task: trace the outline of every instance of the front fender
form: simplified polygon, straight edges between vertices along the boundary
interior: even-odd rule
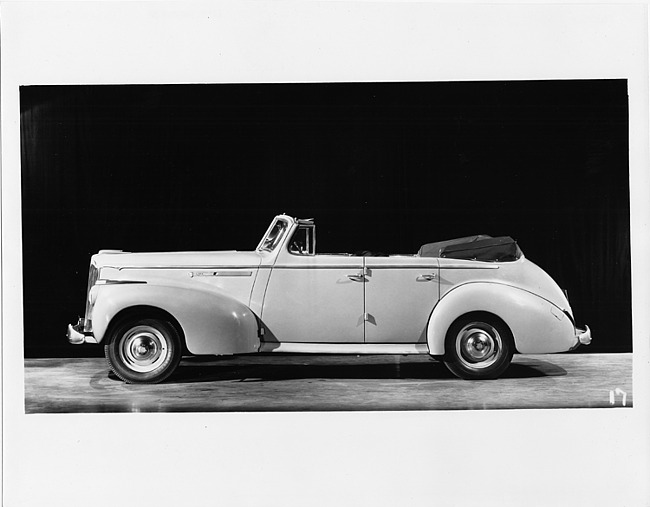
[[[567,351],[575,345],[575,327],[567,315],[559,308],[548,301],[528,291],[500,283],[475,282],[461,285],[446,293],[433,309],[427,328],[427,341],[431,355],[443,355],[445,351],[445,340],[448,329],[456,319],[469,312],[488,312],[500,318],[511,330],[515,343],[516,350],[521,353],[547,353]]]
[[[258,326],[256,317],[246,305],[224,294],[212,290],[208,291],[158,284],[122,284],[98,286],[95,302],[92,313],[93,335],[100,344],[112,319],[121,311],[131,307],[145,305],[159,308],[171,314],[179,323],[183,331],[187,348],[192,354],[213,354],[217,355],[256,352],[259,348]]]

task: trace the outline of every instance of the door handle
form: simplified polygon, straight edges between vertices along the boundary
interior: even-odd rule
[[[435,274],[425,274],[417,277],[417,280],[422,281],[430,281],[435,280],[436,276]]]
[[[354,281],[364,281],[365,279],[364,275],[359,273],[357,274],[353,274],[347,275],[348,278]]]

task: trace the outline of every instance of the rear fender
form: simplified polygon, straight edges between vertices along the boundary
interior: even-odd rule
[[[259,348],[258,325],[256,316],[247,306],[227,295],[214,291],[205,291],[181,287],[146,283],[148,284],[126,284],[98,286],[92,317],[93,334],[98,343],[102,341],[111,322],[118,313],[129,308],[144,305],[158,308],[167,312],[175,318],[182,329],[187,348],[193,354],[213,354],[217,355],[256,352]]]
[[[521,353],[547,353],[567,351],[575,344],[575,329],[573,323],[563,311],[548,301],[530,292],[511,286],[500,283],[475,282],[461,285],[446,293],[433,309],[427,328],[427,341],[431,355],[444,355],[446,334],[453,322],[463,315],[473,312],[487,312],[501,319],[508,327],[512,333],[517,351]]]

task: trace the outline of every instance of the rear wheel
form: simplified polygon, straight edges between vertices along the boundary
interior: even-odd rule
[[[182,353],[181,341],[178,333],[172,324],[164,320],[145,318],[130,318],[117,324],[110,333],[105,348],[105,355],[110,367],[118,377],[129,383],[157,383],[163,381],[176,369],[180,361]]]
[[[456,320],[449,329],[446,338],[446,350],[444,361],[449,370],[457,376],[464,379],[492,379],[497,377],[506,370],[511,361],[514,350],[511,332],[505,324],[494,316],[483,314],[470,314]]]

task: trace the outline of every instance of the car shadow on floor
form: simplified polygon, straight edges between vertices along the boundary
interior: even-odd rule
[[[502,374],[500,378],[505,379],[548,377],[563,376],[567,375],[567,371],[559,366],[547,361],[535,359],[536,360],[528,360],[527,363],[514,363]]]
[[[334,380],[379,380],[433,380],[460,381],[443,364],[431,358],[416,360],[400,359],[390,362],[363,362],[360,358],[330,360],[302,358],[299,362],[294,358],[286,363],[278,362],[277,357],[272,361],[265,362],[258,359],[253,363],[227,358],[211,358],[192,357],[185,358],[175,372],[164,383],[203,383],[223,381],[255,382],[280,381],[309,379]],[[499,379],[526,379],[567,375],[566,370],[550,362],[536,359],[527,359],[522,362],[515,362],[501,375]],[[120,380],[111,373],[109,377],[115,380]]]

